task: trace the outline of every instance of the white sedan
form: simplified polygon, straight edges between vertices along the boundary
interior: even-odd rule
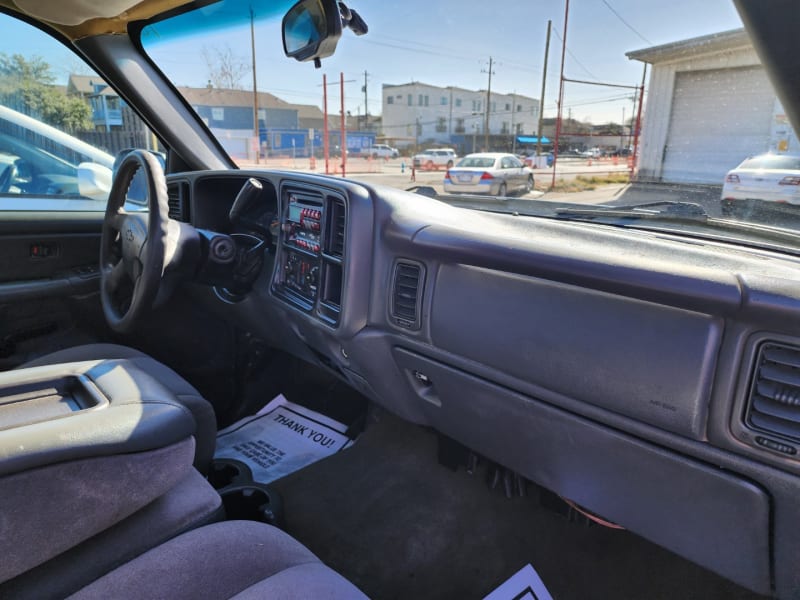
[[[527,167],[514,155],[502,153],[480,153],[466,155],[453,167],[447,170],[444,181],[444,192],[449,193],[461,193],[504,196],[515,191],[526,193],[532,191],[534,184],[534,178],[533,171]]]
[[[745,159],[739,166],[727,173],[724,181],[721,198],[723,215],[731,215],[745,213],[751,210],[755,201],[761,201],[800,205],[800,155],[763,154]]]

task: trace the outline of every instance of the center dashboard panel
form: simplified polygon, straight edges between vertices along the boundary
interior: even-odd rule
[[[273,295],[331,327],[336,327],[340,321],[344,272],[346,216],[346,203],[343,195],[320,187],[285,182],[280,191],[282,211],[279,232],[279,255],[271,287]]]

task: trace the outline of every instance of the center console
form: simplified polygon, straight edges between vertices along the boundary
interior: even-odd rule
[[[338,325],[342,308],[346,227],[346,203],[344,197],[337,192],[306,184],[285,184],[281,190],[281,204],[282,210],[279,235],[279,255],[272,285],[273,294],[294,307],[333,327]]]
[[[0,513],[6,517],[0,527],[0,553],[9,560],[0,561],[1,584],[73,548],[108,529],[147,506],[183,482],[192,471],[195,424],[193,417],[159,382],[126,360],[105,360],[42,366],[0,373]]]

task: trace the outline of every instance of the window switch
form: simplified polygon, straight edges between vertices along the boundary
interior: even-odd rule
[[[30,257],[36,259],[50,258],[57,255],[58,246],[54,244],[45,244],[40,243],[36,244],[31,244],[30,249]]]

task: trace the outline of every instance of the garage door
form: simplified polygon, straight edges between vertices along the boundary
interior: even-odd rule
[[[763,68],[759,67],[681,72],[676,74],[670,123],[663,161],[662,179],[666,181],[707,183],[721,184],[726,172],[736,166],[747,156],[767,151],[769,146],[771,124],[774,108],[775,94]]]

